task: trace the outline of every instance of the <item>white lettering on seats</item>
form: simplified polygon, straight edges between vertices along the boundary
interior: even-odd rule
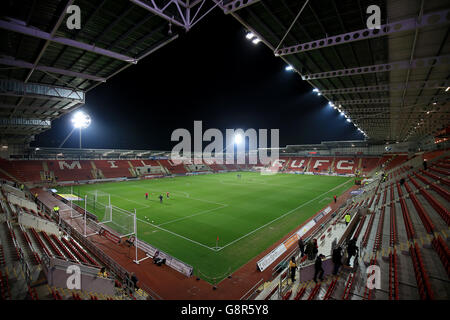
[[[118,168],[118,167],[115,163],[115,161],[108,161],[106,162],[110,163],[110,168]]]
[[[73,169],[76,167],[79,169],[81,169],[81,165],[79,161],[74,161],[70,164],[69,164],[65,161],[59,161],[59,166],[61,170],[63,170],[65,166],[68,169],[72,170]]]
[[[353,165],[349,165],[350,163],[350,161],[348,160],[342,160],[338,161],[337,165],[337,169],[342,170],[351,170],[353,169]],[[344,164],[347,164],[345,167]]]
[[[294,168],[298,168],[302,167],[305,161],[306,160],[293,160],[291,163],[290,167]],[[300,162],[297,166],[296,163],[297,161],[301,161]]]
[[[319,165],[320,167],[322,163],[328,163],[331,161],[329,160],[316,160],[315,164],[313,168],[315,169],[319,167]]]

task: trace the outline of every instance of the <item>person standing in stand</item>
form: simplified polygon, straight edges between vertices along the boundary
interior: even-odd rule
[[[298,241],[299,251],[300,249],[301,256],[302,258],[305,254],[305,245],[303,239],[300,237]]]
[[[290,262],[289,265],[290,272],[291,278],[291,282],[294,283],[296,281],[295,276],[296,271],[297,267],[296,263],[295,262],[295,257],[292,257]]]

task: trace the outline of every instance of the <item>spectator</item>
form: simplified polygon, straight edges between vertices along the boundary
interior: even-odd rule
[[[334,266],[333,275],[337,275],[339,269],[342,263],[342,248],[340,247],[338,247],[333,250],[332,260],[334,264]]]
[[[346,225],[347,226],[351,220],[351,216],[350,213],[346,213],[345,217],[344,218]]]
[[[317,239],[313,239],[313,259],[315,258],[318,252],[318,248]]]
[[[138,279],[134,272],[132,272],[131,275],[130,279],[133,284],[133,285],[135,289],[136,290],[140,289],[139,288],[137,284],[138,283]]]
[[[315,263],[315,267],[314,280],[317,284],[317,277],[319,274],[319,278],[322,282],[323,281],[323,277],[324,271],[322,267],[322,260],[325,256],[322,254],[320,254],[316,259]]]
[[[306,245],[305,252],[308,257],[308,260],[313,260],[314,258],[313,246],[314,246],[311,240],[309,240]]]
[[[338,196],[334,195],[334,203],[338,202],[337,201],[337,197]]]
[[[291,282],[294,283],[296,281],[295,276],[296,271],[297,267],[296,263],[295,262],[295,257],[292,257],[290,262],[289,265],[290,272],[291,278]]]
[[[104,267],[102,267],[98,273],[99,278],[100,277],[107,278],[108,276],[107,271],[106,273],[106,268]]]
[[[298,239],[298,244],[301,255],[302,258],[305,254],[305,245],[302,238],[300,237],[299,241]]]
[[[350,263],[352,256],[356,255],[357,251],[358,251],[358,247],[356,245],[356,239],[351,239],[348,244],[347,249],[348,257],[347,261],[347,265],[350,265]]]

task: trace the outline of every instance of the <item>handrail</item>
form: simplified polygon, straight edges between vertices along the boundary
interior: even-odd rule
[[[244,294],[239,300],[250,300],[252,295],[256,292],[256,290],[260,285],[263,281],[264,283],[264,278],[262,278],[253,286],[245,293]],[[247,296],[249,297],[245,299],[243,298]],[[251,291],[252,293],[249,295],[248,295]]]

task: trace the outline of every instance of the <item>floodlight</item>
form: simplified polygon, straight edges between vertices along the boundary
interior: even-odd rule
[[[330,102],[327,104],[331,107],[334,107],[334,103]]]
[[[316,88],[314,88],[313,91],[314,92],[316,93],[320,91]]]
[[[75,128],[83,129],[87,128],[90,124],[91,123],[91,119],[90,116],[83,112],[79,111],[75,113],[71,120],[72,123]]]
[[[340,114],[341,116],[345,116],[345,115],[342,111]]]
[[[250,40],[255,36],[254,33],[250,32],[246,34],[246,38],[249,40]]]
[[[240,144],[242,142],[242,138],[243,139],[241,134],[236,134],[234,139],[235,143],[236,144]]]
[[[292,71],[295,69],[290,65],[289,65],[285,67],[285,70],[288,71]]]
[[[351,122],[351,119],[349,118],[346,119],[347,122]]]
[[[257,44],[262,41],[260,40],[262,39],[260,39],[256,37],[256,38],[252,40],[252,43],[256,45]]]

